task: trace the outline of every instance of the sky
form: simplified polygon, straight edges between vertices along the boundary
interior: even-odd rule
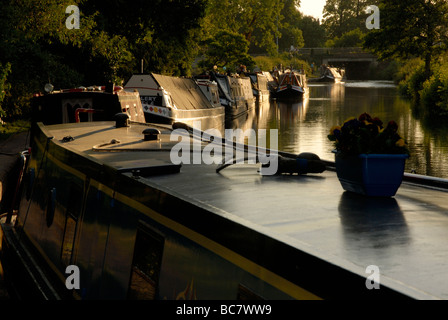
[[[326,3],[326,0],[301,0],[300,10],[304,15],[308,15],[313,16],[317,18],[322,19],[322,10]]]

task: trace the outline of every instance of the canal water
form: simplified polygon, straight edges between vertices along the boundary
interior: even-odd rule
[[[334,161],[333,143],[326,138],[332,125],[341,125],[346,119],[366,112],[375,117],[379,117],[385,125],[389,120],[395,120],[399,126],[399,133],[407,141],[412,156],[407,160],[405,171],[425,175],[444,178],[448,178],[448,125],[440,123],[427,124],[422,120],[413,115],[410,102],[400,97],[396,87],[393,82],[383,81],[355,81],[333,84],[309,84],[309,95],[302,101],[290,104],[274,101],[270,101],[257,106],[247,117],[239,120],[239,124],[233,126],[246,129],[278,129],[278,150],[299,154],[303,152],[311,152],[317,154],[321,159]]]

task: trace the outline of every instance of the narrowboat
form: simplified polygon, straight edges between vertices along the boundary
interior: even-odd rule
[[[277,77],[274,77],[272,73],[267,71],[262,71],[263,75],[267,78],[268,85],[268,89],[271,97],[272,96],[275,94],[275,88],[278,86]]]
[[[217,83],[219,92],[220,104],[225,107],[226,120],[232,120],[245,114],[251,109],[255,107],[255,99],[252,90],[252,86],[250,78],[246,77],[242,77],[235,75],[231,76],[210,71],[205,75],[196,76],[197,79],[209,79]]]
[[[338,83],[343,79],[344,75],[344,70],[338,69],[333,67],[323,66],[321,68],[321,74],[319,78],[311,79],[309,80],[312,82],[335,83]]]
[[[107,86],[98,86],[80,87],[60,90],[46,89],[46,93],[39,93],[35,94],[32,100],[31,112],[33,121],[40,122],[47,124],[71,123],[75,122],[94,121],[112,120],[116,113],[126,113],[131,121],[135,121],[140,122],[145,120],[140,99],[138,92],[127,92],[120,86],[114,86],[111,84]],[[46,88],[53,88],[53,85],[47,83]]]
[[[204,94],[194,79],[168,76],[154,73],[149,74],[136,74],[132,76],[124,86],[124,89],[130,91],[136,90],[139,92],[146,120],[149,123],[172,124],[175,122],[182,122],[192,126],[195,121],[200,121],[209,128],[215,128],[219,130],[223,130],[225,125],[225,109],[220,105],[211,103]]]
[[[277,100],[282,101],[296,101],[302,99],[308,93],[307,80],[305,75],[295,71],[287,71],[278,75],[278,84],[274,91],[274,96]]]
[[[1,260],[12,294],[22,299],[43,299],[236,300],[393,299],[448,299],[446,232],[448,227],[447,180],[407,174],[395,197],[373,198],[343,191],[334,170],[334,163],[306,153],[296,155],[259,147],[262,135],[254,146],[220,137],[214,130],[201,130],[200,126],[190,127],[182,123],[167,125],[129,121],[128,115],[119,112],[115,121],[88,121],[54,124],[32,123],[30,150],[22,154],[20,166],[23,170],[17,196],[17,209],[1,217]]]
[[[217,107],[221,106],[221,102],[220,102],[218,86],[216,82],[212,81],[208,78],[197,78],[195,80],[201,90],[207,98],[212,104],[212,105]]]
[[[256,102],[260,103],[269,100],[270,94],[268,83],[268,79],[264,73],[260,72],[244,72],[244,75],[250,78],[252,87],[253,94],[256,100]]]

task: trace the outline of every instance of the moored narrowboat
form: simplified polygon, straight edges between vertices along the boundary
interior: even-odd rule
[[[192,126],[195,121],[201,121],[205,127],[223,130],[225,123],[225,108],[218,104],[213,104],[205,95],[194,79],[168,76],[154,73],[148,74],[136,74],[132,76],[124,86],[125,90],[132,91],[136,90],[139,92],[145,117],[147,123],[172,124],[175,122],[182,122]]]
[[[259,72],[244,72],[244,75],[250,78],[252,86],[253,94],[256,100],[256,102],[261,103],[269,100],[270,94],[268,83],[268,79],[265,73]]]
[[[138,92],[130,92],[126,91],[120,86],[110,86],[94,86],[57,90],[56,91],[50,90],[48,92],[35,94],[32,100],[31,112],[33,121],[47,124],[70,123],[76,122],[112,120],[117,113],[126,113],[130,121],[144,122],[145,120],[140,99]]]
[[[326,66],[321,66],[321,73],[319,78],[316,78],[310,79],[310,82],[333,83],[338,83],[343,79],[345,75],[345,71],[342,69]]]
[[[308,93],[307,80],[305,75],[295,71],[287,71],[278,75],[278,84],[274,91],[274,96],[277,100],[284,101],[296,101],[302,99]]]
[[[189,127],[184,124],[160,125],[121,120],[119,116],[117,121],[80,122],[57,124],[32,123],[30,154],[24,156],[24,171],[17,210],[1,218],[1,257],[6,279],[10,282],[13,294],[21,298],[44,299],[192,299],[205,300],[258,299],[446,299],[448,295],[445,271],[448,259],[444,241],[448,225],[446,197],[447,180],[408,175],[394,198],[371,198],[342,191],[332,163],[306,153],[297,155],[259,148],[251,148],[219,137],[217,133]],[[276,163],[276,174],[265,174]]]
[[[225,107],[226,116],[226,120],[233,120],[246,114],[251,109],[255,107],[255,99],[252,90],[251,80],[247,77],[231,76],[214,72],[210,72],[206,75],[201,75],[196,78],[201,79],[207,78],[217,83],[219,91],[220,104]]]

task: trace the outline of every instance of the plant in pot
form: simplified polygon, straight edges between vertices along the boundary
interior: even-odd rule
[[[348,119],[340,126],[336,125],[331,128],[328,139],[334,142],[335,164],[338,178],[344,190],[371,196],[380,196],[389,197],[395,195],[402,182],[406,158],[410,157],[406,141],[398,134],[398,124],[394,121],[389,121],[385,127],[380,119],[371,117],[368,113],[363,113],[357,118],[353,117]]]

